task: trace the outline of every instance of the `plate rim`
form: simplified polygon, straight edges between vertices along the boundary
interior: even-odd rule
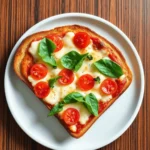
[[[29,33],[33,30],[32,29],[39,27],[37,26],[42,26],[42,24],[44,24],[50,21],[61,18],[74,16],[77,17],[82,17],[96,20],[105,24],[112,28],[120,34],[127,42],[130,46],[137,60],[137,62],[139,66],[139,68],[141,80],[140,85],[141,83],[141,90],[137,105],[136,106],[136,107],[130,118],[126,124],[118,133],[114,135],[114,137],[109,139],[98,147],[93,147],[96,148],[100,148],[105,146],[111,143],[121,136],[124,132],[128,129],[135,119],[138,113],[141,106],[143,100],[145,83],[144,75],[144,71],[142,63],[139,55],[136,49],[130,40],[124,32],[116,26],[110,22],[98,16],[93,15],[84,13],[63,13],[65,14],[60,14],[52,16],[42,20],[31,27],[23,33],[14,46],[10,54],[6,64],[4,78],[4,90],[7,103],[10,111],[14,119],[22,130],[32,139],[38,143],[48,148],[55,148],[53,149],[57,148],[52,146],[50,147],[45,141],[44,143],[42,142],[25,129],[21,124],[17,118],[17,116],[15,119],[15,116],[13,112],[9,103],[7,94],[6,89],[7,80],[6,76],[7,76],[9,70],[10,62],[12,58],[15,53],[18,46],[23,39],[29,35],[26,33]]]

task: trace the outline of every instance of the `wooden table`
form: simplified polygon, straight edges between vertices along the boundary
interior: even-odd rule
[[[69,12],[82,12],[96,15],[105,19],[111,22],[120,28],[131,40],[137,49],[142,61],[144,67],[145,73],[145,79],[146,83],[145,88],[145,94],[143,103],[138,115],[133,123],[127,131],[119,138],[114,142],[101,149],[104,150],[150,150],[150,85],[150,34],[150,0],[0,0],[0,73],[0,117],[0,150],[43,150],[47,149],[34,141],[25,134],[16,123],[9,111],[6,101],[4,93],[4,88],[3,84],[4,76],[4,71],[6,64],[7,60],[12,49],[15,44],[20,37],[25,31],[38,22],[48,17],[58,14]]]

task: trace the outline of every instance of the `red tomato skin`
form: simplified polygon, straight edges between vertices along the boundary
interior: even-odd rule
[[[89,45],[90,41],[90,36],[85,32],[77,32],[74,37],[73,40],[73,41],[76,46],[77,47],[81,49],[84,49],[85,48]]]
[[[127,79],[126,78],[122,80],[117,79],[116,82],[118,87],[116,92],[111,96],[115,97],[118,96],[123,90],[124,87],[127,82]]]
[[[63,118],[64,122],[68,125],[74,125],[79,121],[80,115],[78,110],[74,108],[70,108],[66,109],[63,113]]]
[[[47,97],[50,92],[50,88],[47,82],[41,81],[42,82],[38,82],[34,87],[34,91],[35,95],[39,98],[43,98]]]
[[[77,128],[76,133],[80,133],[80,132],[92,119],[96,116],[90,115],[88,121],[87,120],[86,124],[82,124],[79,122],[77,122],[76,126]]]
[[[38,80],[42,79],[43,78],[47,75],[48,71],[47,67],[43,64],[35,64],[31,67],[30,72],[30,74],[33,79]]]
[[[94,86],[94,78],[89,74],[85,74],[83,75],[79,78],[77,82],[77,85],[81,90],[86,91],[87,91],[93,88]]]
[[[110,59],[120,65],[121,65],[121,63],[118,59],[116,55],[112,53],[109,53],[108,56]]]
[[[91,37],[91,41],[92,39],[94,49],[100,50],[105,47],[104,43],[99,40],[99,39],[95,37]]]
[[[51,34],[45,37],[53,41],[56,46],[56,49],[53,51],[56,52],[60,51],[63,47],[63,45],[64,45],[62,40],[60,36],[56,34]]]
[[[68,69],[64,69],[60,71],[59,76],[60,76],[62,77],[58,79],[59,84],[63,85],[67,85],[71,84],[74,80],[74,75],[73,71],[72,71]]]
[[[105,102],[99,101],[99,108],[98,113],[101,113],[107,106],[109,102]]]
[[[105,79],[101,84],[100,87],[100,91],[105,94],[107,95],[114,94],[117,90],[118,87],[116,82],[113,80],[109,78]]]

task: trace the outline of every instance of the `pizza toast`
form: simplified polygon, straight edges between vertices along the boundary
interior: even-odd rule
[[[13,64],[14,70],[17,75],[35,94],[47,107],[50,111],[50,116],[54,114],[71,135],[76,138],[81,137],[92,125],[120,96],[129,86],[132,80],[132,74],[127,64],[127,63],[120,50],[107,40],[106,39],[90,29],[86,27],[77,25],[70,25],[59,27],[46,31],[39,32],[31,35],[24,39],[18,48],[15,55]],[[49,84],[49,88],[45,89],[48,93],[41,96],[39,90],[41,87],[45,88]],[[49,54],[48,59],[42,51],[47,50],[44,44],[52,50],[47,52]],[[67,72],[70,80],[66,84],[66,79],[62,76]],[[37,78],[35,73],[40,66],[41,70]],[[86,77],[90,82],[83,84]],[[44,85],[37,86],[39,82]],[[84,39],[79,40],[82,37],[87,37]],[[70,56],[72,60],[67,61]],[[56,40],[55,36],[60,38]],[[58,51],[55,51],[58,45]],[[43,68],[47,67],[47,71]],[[67,115],[71,118],[66,118]],[[83,44],[82,41],[86,41]],[[35,64],[37,68],[35,70]],[[110,85],[112,89],[109,89]],[[35,49],[37,54],[35,54]]]

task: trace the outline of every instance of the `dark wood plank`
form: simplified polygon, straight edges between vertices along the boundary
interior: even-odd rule
[[[145,72],[145,91],[144,100],[139,113],[135,120],[129,129],[119,138],[117,140],[101,149],[104,150],[150,150],[150,100],[150,88],[148,83],[150,82],[150,49],[149,51],[150,43],[150,10],[149,8],[150,4],[150,0],[22,0],[0,0],[0,38],[1,36],[0,45],[0,82],[1,80],[0,89],[0,150],[45,150],[48,149],[39,144],[34,141],[25,134],[16,123],[9,111],[5,98],[3,85],[4,79],[4,71],[8,57],[13,47],[19,38],[25,31],[38,22],[46,18],[54,15],[59,14],[70,12],[80,12],[92,14],[96,15],[110,21],[121,29],[131,40],[137,49],[142,61]]]

